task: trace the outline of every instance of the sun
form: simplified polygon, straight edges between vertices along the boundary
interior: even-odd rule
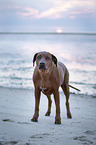
[[[58,33],[62,33],[63,32],[62,28],[59,28],[55,31]]]

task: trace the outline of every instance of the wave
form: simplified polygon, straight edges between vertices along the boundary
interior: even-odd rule
[[[3,87],[13,88],[24,89],[29,89],[34,88],[32,80],[32,77],[26,77],[11,75],[7,75],[9,76],[4,76],[0,77],[0,86]],[[77,94],[90,95],[95,96],[96,94],[96,84],[89,83],[79,82],[70,81],[70,83],[68,83],[74,87],[78,88],[78,89],[82,91],[79,92],[71,88],[70,89],[71,93]],[[61,88],[60,91],[61,93]]]
[[[17,80],[33,80],[30,78],[24,78],[11,76],[10,79]]]
[[[79,82],[71,82],[70,80],[70,84],[74,84],[81,85],[89,85],[87,86],[91,85],[92,87],[92,85],[96,86],[96,84],[89,83]]]

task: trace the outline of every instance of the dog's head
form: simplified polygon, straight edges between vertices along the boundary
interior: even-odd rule
[[[49,53],[50,52],[44,52],[46,51],[42,52],[39,52],[34,55],[33,62],[33,67],[36,60],[36,64],[39,70],[42,71],[46,70],[47,71],[51,66],[53,62],[56,66],[57,68],[57,59],[54,55]]]

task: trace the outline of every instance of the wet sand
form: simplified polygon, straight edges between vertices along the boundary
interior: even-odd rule
[[[47,97],[42,94],[40,105],[40,109],[39,122],[33,123],[35,122],[31,122],[31,119],[34,113],[34,94],[33,90],[15,89],[0,88],[0,145],[53,145],[92,145],[96,145],[96,98],[91,96],[75,94],[71,94],[70,97],[70,104],[72,116],[72,119],[67,119],[66,115],[65,98],[63,94],[64,93],[60,93],[61,115],[61,120],[62,124],[58,125],[54,124],[55,118],[55,106],[53,96],[52,97],[52,109],[51,116],[46,118],[45,114],[47,110]]]

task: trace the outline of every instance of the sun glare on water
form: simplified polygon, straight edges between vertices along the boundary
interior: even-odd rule
[[[59,28],[55,31],[58,33],[62,33],[64,31],[60,28]]]

